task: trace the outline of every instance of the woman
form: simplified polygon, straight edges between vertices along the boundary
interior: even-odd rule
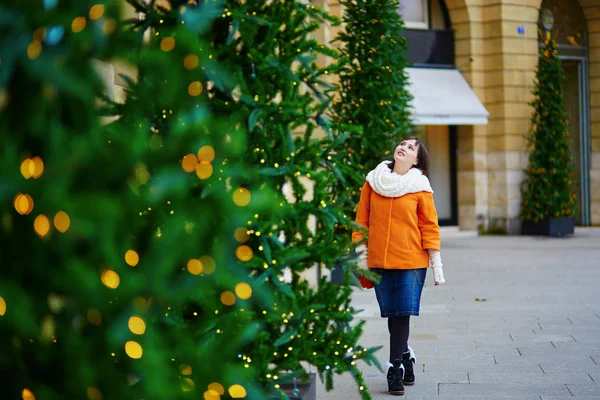
[[[367,266],[381,276],[381,282],[374,286],[382,317],[387,318],[390,337],[390,354],[387,376],[389,394],[404,395],[404,385],[413,385],[415,380],[413,365],[415,361],[414,354],[408,344],[410,315],[418,316],[421,294],[428,266],[433,268],[435,286],[444,282],[440,252],[440,230],[431,187],[427,175],[429,162],[427,150],[417,138],[412,137],[402,141],[394,151],[394,161],[383,161],[367,175],[362,191],[356,218],[356,222],[368,230],[367,252]],[[362,241],[363,232],[353,232],[353,241]],[[368,280],[361,278],[364,287],[368,287]]]

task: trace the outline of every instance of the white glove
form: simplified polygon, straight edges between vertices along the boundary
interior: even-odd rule
[[[433,269],[434,277],[434,282],[436,286],[445,282],[443,271],[443,265],[441,259],[440,251],[433,249],[427,249],[429,256],[429,266]]]
[[[367,246],[366,244],[362,244],[354,249],[358,253],[359,257],[359,265],[362,267],[367,268],[367,254],[368,256],[367,250]]]

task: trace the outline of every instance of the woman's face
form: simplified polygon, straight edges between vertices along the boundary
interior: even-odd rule
[[[394,154],[394,160],[406,165],[416,165],[417,161],[418,149],[419,147],[414,139],[410,139],[401,142],[396,148]]]

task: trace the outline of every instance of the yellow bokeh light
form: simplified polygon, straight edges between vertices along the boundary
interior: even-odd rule
[[[100,391],[96,388],[89,387],[87,390],[88,399],[91,400],[102,400],[102,395]]]
[[[196,167],[196,174],[200,179],[204,180],[210,178],[213,172],[213,169],[212,164],[204,162],[200,162]]]
[[[182,364],[181,366],[180,364],[180,372],[184,375],[191,375],[192,373],[192,368],[191,366],[186,364]]]
[[[48,219],[45,215],[41,214],[36,217],[36,218],[34,222],[34,229],[36,233],[38,236],[43,237],[49,232],[50,227],[50,223]]]
[[[37,179],[43,174],[44,170],[44,165],[43,160],[38,156],[36,156],[31,159],[34,165],[33,179]]]
[[[35,400],[35,397],[31,390],[30,390],[26,388],[22,390],[22,399],[25,400]]]
[[[6,303],[4,299],[0,296],[0,316],[3,316],[5,314],[6,310]]]
[[[215,156],[215,151],[213,147],[209,145],[205,145],[199,149],[197,154],[198,158],[201,162],[210,163],[214,160]]]
[[[247,232],[247,229],[245,228],[240,227],[235,230],[234,235],[235,238],[238,242],[243,243],[247,242],[249,240],[249,236]]]
[[[54,225],[57,230],[62,233],[66,232],[69,228],[70,226],[70,218],[67,213],[63,211],[60,211],[55,215],[54,220]]]
[[[29,45],[27,49],[27,55],[30,60],[34,60],[35,59],[39,56],[42,50],[42,46],[40,41],[34,40]]]
[[[253,249],[246,245],[240,245],[236,250],[236,257],[242,261],[248,261],[252,259],[253,255]]]
[[[64,296],[53,293],[48,294],[48,306],[50,310],[56,314],[60,312],[66,304],[66,297]]]
[[[195,384],[193,380],[189,378],[184,378],[181,382],[181,389],[185,392],[193,391],[195,388]]]
[[[56,324],[54,319],[53,314],[49,314],[44,317],[42,321],[41,326],[40,338],[44,341],[49,342],[55,334],[56,328]]]
[[[15,198],[13,203],[16,210],[19,214],[24,215],[30,214],[34,207],[34,202],[32,198],[29,194],[23,194],[19,193]]]
[[[134,250],[130,249],[125,254],[125,260],[128,265],[134,267],[139,263],[139,257],[138,253]]]
[[[250,203],[251,199],[251,195],[249,191],[247,189],[243,188],[239,188],[233,192],[233,200],[235,204],[241,207],[247,206]]]
[[[93,325],[98,326],[100,325],[102,321],[102,317],[100,312],[99,311],[94,309],[90,309],[87,313],[87,318],[89,322]]]
[[[249,299],[252,295],[252,289],[249,284],[245,283],[246,282],[241,282],[236,285],[235,290],[236,294],[240,299],[245,300]]]
[[[42,42],[44,39],[46,35],[46,29],[43,27],[36,29],[33,34],[33,40],[36,41]]]
[[[0,89],[0,112],[4,110],[4,109],[9,103],[10,97],[8,92],[4,89]]]
[[[133,299],[132,303],[134,310],[138,313],[146,313],[148,309],[148,304],[146,300],[142,297],[137,297]]]
[[[187,269],[190,274],[195,275],[200,275],[203,271],[203,265],[201,261],[197,259],[190,259],[187,263]]]
[[[186,172],[190,173],[195,171],[198,164],[198,160],[195,154],[188,154],[182,158],[182,167]]]
[[[212,257],[208,256],[203,256],[198,260],[202,263],[203,267],[203,273],[206,274],[213,274],[216,269],[216,263],[214,259]]]
[[[191,55],[187,55],[184,59],[184,67],[188,70],[192,70],[198,67],[199,63],[199,57],[193,54],[189,54]]]
[[[226,291],[222,293],[221,292],[220,298],[221,302],[225,305],[227,306],[231,306],[235,304],[236,300],[235,295],[230,291]]]
[[[73,32],[76,33],[81,32],[86,26],[86,22],[87,24],[86,18],[82,16],[78,17],[76,17],[72,22],[72,23],[71,27]]]
[[[133,316],[129,319],[128,324],[128,326],[131,332],[137,335],[142,335],[144,334],[146,329],[146,325],[144,321],[141,317],[137,316]]]
[[[125,350],[128,356],[133,359],[139,359],[143,356],[143,352],[142,348],[140,344],[134,341],[128,341],[125,345]]]
[[[117,24],[116,20],[111,18],[105,21],[102,28],[104,35],[108,35],[112,34],[116,30]]]
[[[29,194],[24,194],[28,202],[28,206],[27,210],[25,214],[27,215],[28,214],[32,212],[34,207],[34,202],[32,198]]]
[[[108,269],[104,269],[102,272],[101,277],[102,283],[107,287],[112,289],[116,289],[119,286],[120,282],[120,278],[118,274],[114,271]]]
[[[90,8],[89,14],[89,18],[92,20],[97,20],[101,18],[104,14],[105,10],[105,8],[103,4],[96,4]]]
[[[209,384],[208,387],[209,390],[212,390],[216,392],[220,395],[224,395],[225,391],[224,386],[217,382],[212,382],[214,383]]]
[[[229,395],[233,398],[242,398],[246,397],[246,391],[244,387],[240,385],[236,384],[237,385],[233,385],[228,389]]]
[[[23,177],[26,179],[32,178],[35,172],[35,163],[30,158],[26,158],[21,164],[20,170]]]
[[[197,81],[193,81],[195,82],[190,83],[188,87],[188,94],[195,97],[201,94],[203,90],[203,86],[201,82]]]
[[[175,39],[171,37],[167,37],[167,38],[162,39],[160,45],[160,49],[163,51],[168,52],[174,49],[175,45]]]
[[[204,394],[204,400],[220,400],[220,398],[219,393],[213,390],[209,389]]]

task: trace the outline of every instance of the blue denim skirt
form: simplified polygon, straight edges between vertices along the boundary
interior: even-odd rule
[[[381,313],[381,317],[417,316],[419,315],[421,295],[428,268],[413,269],[409,270],[389,269],[378,269],[371,269],[382,277],[380,283],[374,286]]]

